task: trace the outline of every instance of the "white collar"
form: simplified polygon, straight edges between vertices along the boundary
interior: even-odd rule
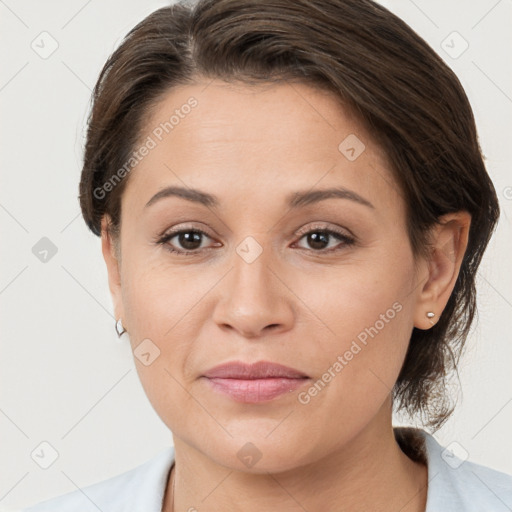
[[[512,476],[463,459],[455,455],[447,448],[442,447],[432,435],[420,429],[411,429],[424,439],[424,451],[428,464],[428,487],[426,512],[444,512],[448,511],[467,512],[503,512],[512,510]],[[126,512],[130,511],[161,512],[162,504],[169,473],[175,459],[174,447],[170,446],[161,451],[155,456],[144,463],[130,470],[108,479],[28,508],[23,512],[67,512],[78,509],[82,512],[96,512],[100,509],[106,512]]]

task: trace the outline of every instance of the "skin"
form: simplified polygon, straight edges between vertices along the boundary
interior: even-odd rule
[[[263,87],[232,85],[217,80],[173,89],[162,98],[145,126],[141,141],[193,95],[199,103],[141,161],[131,173],[122,198],[122,219],[119,247],[107,232],[108,218],[103,219],[102,247],[117,319],[121,317],[134,350],[147,337],[161,353],[147,366],[135,357],[138,374],[151,404],[173,434],[176,456],[164,500],[164,511],[192,509],[214,511],[308,510],[424,512],[427,490],[427,467],[408,458],[395,442],[391,421],[391,390],[398,376],[413,328],[428,329],[438,319],[453,289],[467,241],[470,218],[464,211],[448,215],[432,232],[432,258],[414,258],[406,232],[405,202],[381,149],[377,147],[355,118],[329,93],[301,84],[282,84]],[[304,387],[265,403],[243,404],[213,391],[200,376],[209,368],[231,360],[279,362],[310,375]],[[366,327],[372,326],[397,302],[402,309],[305,405],[297,397],[319,379]],[[284,199],[294,191],[326,188],[341,185],[372,203],[372,208],[348,199],[332,198],[290,211]],[[204,230],[208,234],[195,244],[196,256],[178,256],[154,241],[173,227]],[[172,196],[145,207],[152,195],[169,185],[196,188],[219,197],[217,210]],[[351,246],[331,236],[320,249],[304,233],[332,228],[357,238]],[[365,150],[352,162],[337,147],[351,133],[365,144]],[[235,251],[248,235],[262,247],[262,253],[250,264]],[[236,455],[250,441],[262,457],[249,468]],[[178,250],[190,249],[177,236],[166,243]],[[432,322],[426,316],[427,310],[437,313]],[[175,478],[175,495],[170,491]]]

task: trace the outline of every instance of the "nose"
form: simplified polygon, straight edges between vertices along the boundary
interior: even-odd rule
[[[279,276],[278,265],[273,265],[270,257],[269,250],[265,249],[253,262],[249,263],[236,253],[233,258],[233,268],[222,282],[221,296],[216,305],[213,316],[214,323],[224,330],[232,330],[247,338],[258,338],[273,333],[284,332],[292,327],[294,319],[293,296],[283,282],[283,277]]]

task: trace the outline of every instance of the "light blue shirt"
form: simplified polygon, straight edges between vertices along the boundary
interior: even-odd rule
[[[512,476],[463,459],[440,445],[433,436],[422,430],[418,430],[425,440],[425,450],[428,467],[428,484],[426,512],[510,512],[512,508]],[[126,472],[89,486],[45,501],[25,509],[20,512],[110,512],[161,512],[165,490],[170,470],[174,463],[174,447],[169,447],[144,463]]]

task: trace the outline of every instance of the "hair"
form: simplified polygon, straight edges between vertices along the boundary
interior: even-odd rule
[[[121,198],[130,173],[120,180],[119,173],[140,141],[146,120],[161,99],[175,86],[199,83],[199,79],[217,78],[227,82],[252,85],[288,82],[304,83],[334,93],[344,107],[354,113],[376,143],[383,148],[406,205],[408,237],[415,257],[429,254],[428,232],[444,214],[466,210],[471,216],[468,244],[452,294],[438,322],[428,330],[413,329],[405,359],[393,391],[393,405],[412,416],[421,415],[424,424],[435,430],[443,424],[455,408],[446,394],[447,377],[455,370],[476,312],[475,278],[479,264],[499,217],[499,207],[495,190],[485,168],[470,103],[458,78],[429,45],[402,20],[383,7],[369,0],[200,0],[196,2],[181,2],[156,10],[132,29],[104,65],[92,94],[79,194],[79,200],[85,222],[94,234],[101,236],[101,220],[106,215],[108,220],[107,231],[116,239],[120,233]]]

